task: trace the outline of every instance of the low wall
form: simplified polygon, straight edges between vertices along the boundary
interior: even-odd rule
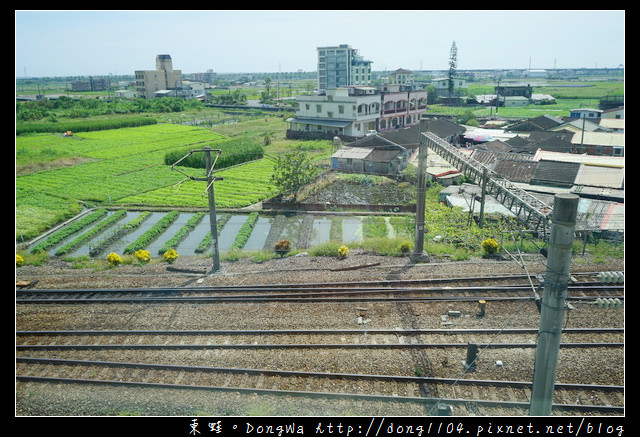
[[[263,210],[288,211],[327,211],[356,210],[393,213],[404,212],[415,212],[417,206],[413,205],[385,205],[371,204],[367,205],[359,204],[344,204],[322,203],[299,203],[275,202],[263,201],[262,206]]]

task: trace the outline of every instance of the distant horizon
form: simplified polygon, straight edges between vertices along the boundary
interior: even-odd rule
[[[461,71],[473,69],[484,70],[541,69],[614,68],[625,63],[625,10],[303,10],[16,10],[15,15],[15,77],[52,77],[132,75],[136,70],[154,70],[156,54],[170,54],[176,70],[193,73],[211,70],[219,74],[317,71],[317,48],[346,44],[357,50],[359,55],[372,62],[372,69],[379,71],[390,71],[400,68],[416,71],[441,71],[449,68],[450,50],[454,41],[457,48],[457,69]]]
[[[458,72],[490,71],[555,71],[578,70],[624,70],[624,66],[616,67],[574,67],[552,68],[482,68],[458,70]],[[87,74],[81,75],[77,74],[64,76],[26,76],[16,77],[16,80],[35,79],[52,79],[65,78],[84,77],[135,76],[135,73],[127,74],[115,74],[110,73],[106,74]],[[294,73],[304,74],[317,73],[317,70],[309,71],[287,71],[275,72],[271,71],[219,72],[214,71],[213,74],[226,75],[251,75],[255,74],[266,75],[289,74]],[[422,70],[409,70],[413,72],[447,72],[447,69],[424,69]],[[381,70],[377,70],[373,69],[373,73],[393,72],[397,69]],[[184,75],[197,74],[206,73],[201,70],[196,72],[181,73]],[[536,79],[546,79],[541,77]]]

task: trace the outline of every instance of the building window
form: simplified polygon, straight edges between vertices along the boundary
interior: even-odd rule
[[[322,109],[322,108],[320,104],[317,104],[316,107],[316,111],[317,113],[321,113]]]
[[[344,105],[340,105],[338,106],[339,114],[344,114]]]

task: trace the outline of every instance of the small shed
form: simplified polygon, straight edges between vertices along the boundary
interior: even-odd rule
[[[403,147],[393,143],[376,135],[372,135],[356,141],[347,146],[342,147],[331,156],[331,168],[340,171],[369,174],[390,175],[397,174],[406,168],[409,157],[409,152]]]
[[[366,158],[373,150],[373,149],[361,147],[351,147],[343,146],[331,156],[331,168],[335,170],[360,173],[364,173],[364,162]]]
[[[508,96],[502,98],[503,103],[504,107],[523,107],[529,105],[529,99],[525,97],[521,96]]]

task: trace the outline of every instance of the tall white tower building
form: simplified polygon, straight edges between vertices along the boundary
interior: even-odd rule
[[[356,50],[345,44],[337,46],[323,47],[318,47],[318,94],[325,94],[327,89],[331,89],[348,86],[365,86],[371,84],[371,67],[372,61],[367,60],[360,56]]]

